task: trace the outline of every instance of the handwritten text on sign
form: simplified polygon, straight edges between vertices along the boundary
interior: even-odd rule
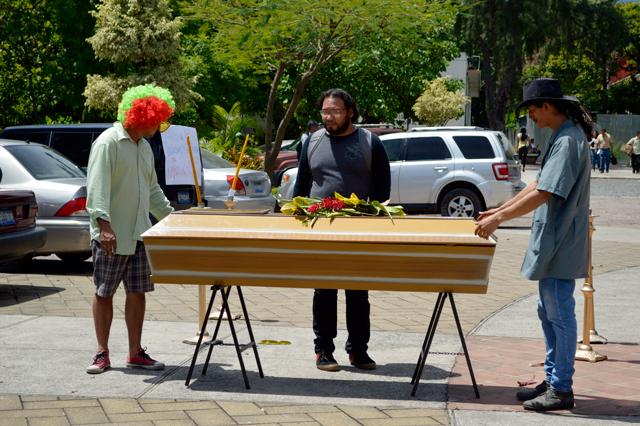
[[[161,133],[162,141],[165,157],[165,176],[167,185],[176,185],[189,184],[194,185],[193,173],[187,143],[187,136],[189,136],[192,153],[197,175],[198,182],[201,182],[202,176],[201,164],[197,133],[195,128],[177,125],[171,125],[165,132]]]

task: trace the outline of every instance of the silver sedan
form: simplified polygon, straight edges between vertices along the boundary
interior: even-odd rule
[[[208,207],[226,209],[224,202],[226,200],[234,178],[236,168],[232,163],[202,148],[201,153],[203,165],[204,189],[204,196]],[[271,193],[271,182],[266,172],[241,168],[239,174],[234,200],[236,204],[234,208],[252,210],[273,210],[275,206],[275,199]]]
[[[30,190],[35,193],[38,206],[37,224],[47,229],[47,240],[45,245],[36,251],[33,255],[44,255],[55,254],[64,261],[73,262],[83,261],[91,257],[90,244],[89,219],[86,209],[86,175],[84,171],[56,151],[41,144],[0,139],[0,167],[4,173],[0,187],[6,188]]]

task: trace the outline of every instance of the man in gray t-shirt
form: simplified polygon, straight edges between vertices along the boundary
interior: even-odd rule
[[[553,79],[538,79],[525,84],[523,100],[519,107],[526,107],[530,118],[541,128],[550,128],[553,132],[537,178],[515,197],[500,207],[480,214],[475,233],[486,239],[503,222],[525,214],[535,209],[529,243],[521,271],[526,278],[539,281],[538,315],[541,321],[547,350],[544,366],[546,380],[534,388],[520,391],[516,395],[526,409],[538,411],[569,409],[574,408],[573,380],[577,335],[574,297],[575,279],[588,276],[588,251],[590,152],[586,135],[591,135],[592,128],[588,114],[581,108],[577,99],[563,95],[558,81]]]
[[[351,95],[341,89],[332,89],[323,93],[318,102],[325,129],[318,130],[302,148],[296,183],[293,196],[332,197],[336,192],[348,198],[353,192],[360,198],[386,202],[390,195],[390,164],[385,150],[378,136],[367,134],[365,129],[356,129],[353,124],[358,118],[357,107]],[[337,290],[325,289],[315,289],[313,301],[313,327],[316,337],[314,341],[317,368],[324,371],[337,371],[340,367],[333,356],[335,348],[333,341],[337,334]],[[376,368],[376,363],[367,353],[370,330],[370,308],[367,290],[346,290],[346,313],[348,336],[345,348],[349,355],[349,362],[358,368],[370,370]]]

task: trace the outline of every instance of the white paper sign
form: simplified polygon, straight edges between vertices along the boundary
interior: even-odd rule
[[[171,125],[166,131],[161,133],[163,147],[165,158],[165,176],[167,185],[178,185],[187,184],[194,185],[194,180],[190,157],[187,142],[187,136],[189,136],[191,149],[196,170],[198,183],[202,181],[202,172],[198,139],[196,129],[191,127],[176,125]]]

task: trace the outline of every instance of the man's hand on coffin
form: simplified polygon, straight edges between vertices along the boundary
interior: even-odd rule
[[[111,256],[115,254],[117,246],[115,233],[111,227],[110,222],[106,221],[102,219],[98,219],[98,223],[100,228],[100,233],[99,238],[101,246],[108,256]]]
[[[496,213],[499,209],[500,208],[494,208],[489,210],[480,212],[478,218],[477,216],[477,221],[479,221],[483,219]]]
[[[476,236],[477,235],[482,238],[487,239],[496,231],[501,222],[498,214],[493,214],[488,216],[486,215],[484,219],[480,219],[474,223],[476,223],[476,228],[474,232]]]

